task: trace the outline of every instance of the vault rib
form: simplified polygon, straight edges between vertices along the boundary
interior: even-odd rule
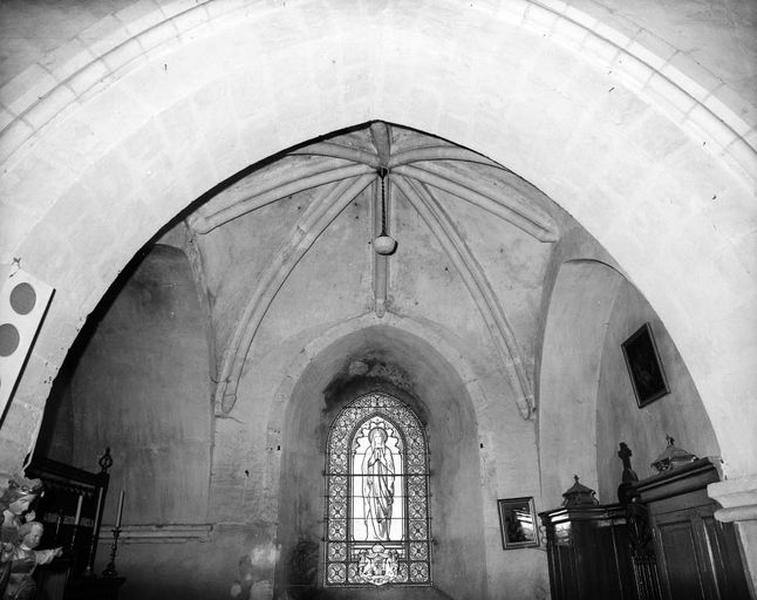
[[[404,177],[391,177],[397,186],[434,234],[452,261],[474,300],[484,320],[502,360],[505,372],[513,385],[513,389],[520,392],[515,401],[522,417],[527,420],[533,415],[535,401],[531,383],[526,373],[519,345],[506,316],[486,275],[449,216],[423,183],[413,181]]]
[[[314,155],[349,160],[353,162],[367,165],[375,169],[379,166],[379,157],[376,155],[364,150],[352,148],[331,142],[318,142],[296,150],[289,153],[291,155]]]
[[[504,167],[489,159],[467,149],[453,146],[441,145],[434,145],[409,149],[398,153],[391,157],[389,163],[389,167],[391,168],[423,161],[447,160],[451,160],[476,163],[497,168],[502,171],[508,171]]]
[[[424,163],[423,167],[413,165],[397,166],[391,172],[403,175],[452,194],[493,214],[512,224],[542,242],[556,242],[559,238],[558,229],[552,219],[517,201],[498,190],[440,166]],[[517,190],[510,188],[519,194]]]
[[[341,163],[327,162],[325,169],[324,164],[320,163],[312,168],[305,168],[293,169],[289,178],[281,183],[262,190],[245,199],[215,210],[215,212],[203,215],[201,210],[188,218],[191,227],[198,233],[205,234],[222,225],[236,218],[287,196],[312,188],[349,178],[374,172],[370,166],[359,164],[344,165]]]
[[[214,397],[217,414],[228,414],[236,403],[237,389],[246,358],[258,329],[273,300],[292,271],[318,238],[351,201],[369,185],[376,175],[372,172],[347,179],[326,187],[312,202],[295,226],[289,239],[281,247],[260,277],[258,283],[245,308],[224,354],[221,373]]]
[[[370,128],[371,138],[378,155],[378,166],[387,168],[391,159],[391,135],[390,126],[386,123],[381,121],[371,123]]]
[[[389,256],[373,251],[373,276],[374,310],[379,319],[384,317],[387,308],[388,300],[389,273],[390,267]],[[380,189],[381,185],[380,178],[377,177],[374,187],[372,200],[373,224],[373,241],[382,233],[382,210]],[[391,218],[392,196],[392,189],[391,180],[387,178],[385,184],[386,200],[384,216],[388,224]]]

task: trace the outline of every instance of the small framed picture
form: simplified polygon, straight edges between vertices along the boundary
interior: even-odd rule
[[[537,523],[533,497],[522,497],[520,498],[498,499],[498,508],[503,547],[503,549],[510,549],[530,547],[535,547],[539,545]]]
[[[623,354],[629,373],[637,403],[640,409],[670,392],[649,322],[645,324],[621,344]]]

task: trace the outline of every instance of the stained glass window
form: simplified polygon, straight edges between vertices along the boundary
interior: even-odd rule
[[[327,462],[325,582],[327,586],[365,586],[391,584],[412,585],[431,585],[430,552],[430,523],[428,507],[428,490],[429,480],[426,438],[422,425],[413,411],[400,400],[383,393],[373,393],[358,398],[343,408],[332,424],[327,441]]]

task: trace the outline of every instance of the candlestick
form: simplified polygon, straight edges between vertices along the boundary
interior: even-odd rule
[[[100,524],[101,512],[103,505],[103,496],[104,490],[101,486],[99,490],[97,501],[95,517],[93,524],[93,532],[90,541],[90,546],[87,566],[84,572],[85,576],[94,576],[94,563],[100,529]]]
[[[124,501],[125,494],[124,490],[121,490],[118,507],[117,512],[117,518],[115,528],[120,529],[122,521]]]
[[[83,494],[79,494],[75,518],[74,523],[74,527],[78,527],[80,522],[81,512],[83,500]]]
[[[60,535],[60,531],[61,525],[63,521],[63,512],[59,512],[58,515],[56,522],[55,535],[55,543],[57,544]]]
[[[103,577],[117,577],[118,573],[117,572],[115,563],[118,545],[118,539],[121,531],[118,526],[112,530],[113,536],[113,543],[111,547],[110,560],[103,572]],[[123,491],[122,496],[123,498]]]

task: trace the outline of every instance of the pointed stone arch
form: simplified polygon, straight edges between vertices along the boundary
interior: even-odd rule
[[[257,12],[244,3],[215,1],[188,9],[180,2],[154,8],[120,25],[116,35],[59,55],[78,59],[55,62],[31,94],[23,84],[34,72],[25,73],[6,90],[20,92],[4,101],[2,151],[3,225],[0,262],[20,258],[24,267],[58,289],[8,415],[4,443],[18,464],[29,451],[52,379],[85,319],[123,266],[160,228],[216,184],[258,160],[327,131],[378,118],[425,130],[476,149],[533,182],[584,225],[616,258],[665,321],[691,371],[721,439],[732,477],[749,473],[757,442],[752,434],[757,414],[739,401],[754,396],[757,384],[752,376],[757,289],[753,274],[755,152],[745,139],[752,126],[720,100],[720,93],[682,72],[673,56],[661,57],[628,36],[562,3],[509,2],[506,7],[445,2],[450,18],[432,28],[415,28],[397,3],[382,13],[357,9],[335,14],[326,4],[312,3],[330,17],[321,30],[304,28],[305,14],[288,5]],[[366,49],[352,71],[337,61],[346,46]],[[291,34],[276,48],[264,47],[270,30]],[[543,85],[548,73],[560,76],[561,89]],[[499,93],[518,80],[520,96]],[[313,85],[315,72],[334,85]],[[667,146],[643,144],[643,139],[667,140]],[[465,24],[475,24],[480,33],[472,39]],[[459,92],[447,85],[449,81],[466,82]],[[576,71],[565,79],[564,64],[572,64]],[[471,53],[479,58],[472,64],[459,59]],[[293,69],[288,78],[276,77],[285,68]],[[690,322],[702,324],[706,331],[693,331]],[[621,103],[628,110],[616,121]]]

